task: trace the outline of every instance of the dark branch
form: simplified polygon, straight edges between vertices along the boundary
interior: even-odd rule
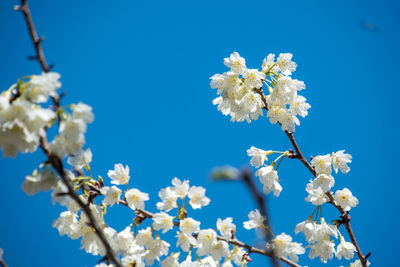
[[[267,242],[273,238],[271,231],[272,231],[272,226],[271,222],[267,208],[267,198],[265,198],[263,194],[258,191],[257,187],[254,182],[254,180],[248,169],[244,169],[241,173],[241,178],[242,180],[246,185],[250,191],[252,196],[256,202],[262,216],[266,218],[265,222],[266,228],[262,229],[264,230],[264,235],[266,239]],[[273,266],[276,267],[280,267],[280,264],[276,257],[270,257]]]
[[[42,49],[42,45],[41,44],[44,39],[44,37],[39,37],[36,31],[32,18],[30,11],[29,6],[26,0],[21,0],[21,6],[15,8],[15,10],[21,11],[23,14],[28,28],[29,34],[32,40],[36,53],[36,59],[40,64],[43,71],[44,72],[49,72],[50,70],[49,66],[48,66]]]
[[[68,195],[77,202],[80,207],[89,219],[90,223],[106,250],[107,258],[118,267],[122,267],[122,266],[106,238],[102,230],[91,211],[88,205],[84,204],[77,193],[75,191],[69,179],[66,175],[61,159],[50,153],[47,147],[47,141],[44,137],[40,137],[40,146],[42,150],[47,157],[49,162],[56,171],[65,185],[68,187]],[[50,71],[50,68],[47,64],[42,48],[41,44],[44,39],[43,37],[39,38],[34,25],[28,4],[26,0],[21,0],[21,6],[15,8],[23,13],[27,26],[30,35],[37,55],[37,59],[41,65],[42,71],[46,73]],[[58,109],[60,104],[59,101],[60,97],[52,97],[54,108]]]

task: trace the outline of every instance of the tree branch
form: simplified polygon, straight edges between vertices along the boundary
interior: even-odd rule
[[[272,230],[271,225],[271,223],[267,209],[267,198],[265,198],[263,194],[258,191],[257,187],[254,182],[253,178],[248,169],[244,169],[241,173],[241,180],[245,183],[249,190],[250,190],[251,194],[256,202],[259,209],[261,213],[261,215],[265,217],[265,223],[267,227],[263,229],[264,235],[266,239],[267,242],[273,238],[271,231]],[[273,266],[276,267],[280,267],[280,264],[276,257],[270,257]]]
[[[31,38],[36,52],[36,58],[40,64],[42,69],[46,73],[50,71],[50,67],[47,64],[42,48],[41,44],[44,39],[44,37],[39,38],[34,25],[30,11],[29,6],[26,0],[21,0],[21,6],[16,6],[14,9],[23,13],[28,29]]]
[[[328,191],[326,194],[330,201],[329,203],[333,205],[341,214],[341,222],[345,227],[352,242],[356,249],[357,254],[363,267],[367,267],[367,259],[362,253],[350,224],[350,220],[351,218],[349,214],[341,207],[335,204],[334,198],[332,192]],[[300,160],[303,164],[311,173],[315,178],[317,175],[314,169],[311,165],[305,158],[302,153],[294,137],[293,133],[289,133],[286,129],[285,133],[289,139],[294,149],[295,149],[296,155],[289,157],[291,158]],[[263,109],[268,110],[268,105],[264,94],[261,88],[255,90],[261,97],[264,105]]]
[[[49,162],[56,171],[65,185],[68,189],[67,194],[75,201],[76,201],[89,220],[91,225],[94,229],[96,234],[102,243],[106,250],[107,258],[118,267],[122,267],[122,266],[106,238],[100,226],[91,211],[88,205],[84,204],[73,188],[69,179],[66,175],[63,165],[62,160],[55,155],[51,154],[47,147],[47,141],[45,137],[40,137],[40,146],[42,150],[47,157]],[[21,11],[23,13],[27,26],[30,35],[37,55],[36,58],[39,62],[44,73],[50,72],[50,68],[47,64],[41,44],[44,38],[39,38],[35,28],[28,4],[26,0],[21,0],[21,6],[15,7],[15,10]],[[55,109],[58,109],[59,105],[59,97],[51,97],[54,103]]]

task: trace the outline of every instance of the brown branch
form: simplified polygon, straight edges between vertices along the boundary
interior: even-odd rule
[[[39,38],[34,25],[30,11],[29,6],[26,0],[21,0],[21,6],[16,6],[14,9],[23,13],[28,29],[31,38],[36,52],[36,58],[40,64],[43,71],[46,73],[50,71],[50,67],[48,66],[42,49],[42,45],[41,44],[44,39],[44,37]]]
[[[350,221],[351,217],[343,208],[335,204],[334,198],[332,192],[328,191],[326,194],[330,201],[329,203],[333,205],[341,214],[341,222],[345,227],[352,242],[356,249],[357,254],[363,267],[367,267],[367,257],[363,255],[357,241],[351,226]],[[311,165],[303,155],[294,137],[293,133],[289,133],[286,129],[285,133],[289,139],[296,153],[297,154],[288,158],[296,159],[300,160],[303,164],[311,173],[315,178],[317,175],[314,169]],[[266,109],[268,112],[268,105],[264,94],[261,88],[255,90],[261,97],[264,105],[263,109]]]
[[[241,173],[241,179],[246,185],[250,191],[252,196],[256,202],[259,209],[261,213],[261,215],[265,217],[265,220],[266,228],[263,229],[264,235],[266,239],[267,242],[273,239],[272,232],[271,223],[267,209],[267,198],[265,198],[263,194],[258,191],[257,187],[254,182],[253,178],[250,173],[248,169],[244,169]],[[280,267],[280,264],[276,257],[270,257],[273,266],[276,267]]]
[[[49,162],[56,171],[65,185],[68,189],[67,193],[73,200],[77,202],[80,207],[89,219],[91,225],[94,229],[96,234],[102,243],[106,250],[107,258],[118,267],[122,267],[122,266],[114,251],[111,247],[102,230],[91,211],[88,205],[83,202],[75,191],[69,179],[66,175],[61,159],[55,155],[51,154],[47,147],[47,141],[45,137],[40,137],[40,146],[42,150],[47,157]],[[14,9],[22,12],[24,16],[30,36],[32,40],[37,55],[36,58],[39,62],[44,73],[50,72],[50,68],[47,64],[41,45],[43,38],[39,38],[34,25],[28,4],[26,0],[21,0],[21,6],[16,7]],[[55,109],[59,109],[59,97],[52,97]]]
[[[302,266],[284,257],[276,257],[271,251],[263,250],[257,248],[244,243],[236,239],[227,239],[223,237],[217,235],[217,239],[221,241],[227,242],[227,243],[241,247],[247,250],[249,254],[254,253],[259,254],[273,258],[271,257],[273,257],[282,261],[291,266],[296,267],[300,267]],[[141,214],[145,217],[151,219],[153,218],[154,214],[148,211],[141,209],[137,209],[136,212]],[[178,227],[180,225],[175,223],[174,225]],[[120,204],[124,205],[124,203],[120,202]]]

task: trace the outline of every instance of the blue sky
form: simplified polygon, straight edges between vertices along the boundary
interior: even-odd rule
[[[173,177],[190,180],[192,185],[205,186],[212,203],[202,210],[189,213],[195,218],[202,218],[202,227],[215,227],[216,219],[232,216],[238,227],[238,238],[250,243],[255,240],[253,233],[242,230],[241,224],[255,206],[245,187],[238,183],[211,183],[207,175],[214,166],[229,164],[240,168],[250,162],[245,151],[252,145],[260,148],[282,150],[291,148],[288,140],[280,129],[263,118],[251,123],[232,123],[211,104],[216,95],[209,87],[209,76],[224,72],[223,58],[235,50],[245,57],[248,68],[259,68],[264,57],[269,53],[292,52],[298,68],[293,77],[304,81],[307,87],[303,94],[312,107],[294,134],[306,157],[325,154],[344,149],[353,156],[350,174],[336,176],[335,190],[348,187],[360,201],[359,206],[351,211],[353,228],[363,252],[372,252],[371,260],[375,266],[393,266],[397,257],[399,208],[396,204],[399,184],[397,162],[399,145],[398,88],[400,29],[399,4],[395,1],[235,1],[66,1],[37,0],[30,3],[38,34],[47,36],[43,46],[48,62],[56,64],[54,70],[62,75],[63,90],[67,92],[64,103],[83,101],[93,107],[96,118],[86,134],[87,144],[93,151],[93,172],[103,176],[118,162],[131,166],[131,185],[150,194],[151,198],[145,207],[154,212],[158,189],[168,186]],[[5,260],[12,266],[93,266],[99,258],[87,255],[77,242],[61,236],[50,225],[63,209],[51,204],[50,194],[44,192],[30,198],[21,191],[22,180],[45,158],[40,153],[20,155],[16,159],[0,158],[0,245],[5,251]],[[11,9],[18,1],[0,1],[0,8],[0,88],[6,89],[21,76],[40,73],[39,64],[25,59],[34,53],[22,16]],[[284,232],[294,236],[294,227],[312,212],[314,206],[303,201],[306,194],[304,188],[311,176],[299,162],[286,160],[280,168],[281,183],[284,188],[279,198],[270,197],[270,211],[276,233]],[[108,218],[110,225],[120,230],[131,221],[132,213],[123,208],[115,208]],[[309,261],[305,255],[299,259],[302,265],[321,266],[320,261]],[[327,220],[336,219],[338,215],[333,209],[325,208]],[[253,266],[265,265],[264,259],[255,255]],[[297,235],[295,241],[305,243],[304,236]],[[339,266],[337,260],[324,266]]]

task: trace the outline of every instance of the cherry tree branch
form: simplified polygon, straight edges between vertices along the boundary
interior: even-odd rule
[[[357,241],[351,226],[350,221],[351,217],[343,208],[335,204],[335,200],[331,191],[327,191],[326,194],[330,201],[329,203],[333,205],[341,214],[341,222],[345,227],[352,242],[356,249],[357,254],[363,267],[367,267],[367,257],[363,255]],[[296,153],[295,155],[289,157],[289,158],[296,159],[300,160],[303,164],[311,173],[315,177],[317,176],[316,172],[309,162],[303,155],[294,137],[293,133],[289,133],[286,129],[285,133],[289,139]],[[264,105],[264,109],[268,111],[268,105],[264,94],[261,88],[255,90],[260,95]]]
[[[302,266],[284,257],[276,257],[271,251],[263,250],[257,248],[244,243],[236,239],[227,239],[223,237],[217,235],[217,239],[221,241],[227,242],[227,243],[241,247],[247,250],[249,254],[254,253],[278,259],[293,267],[300,267]],[[138,209],[135,211],[139,214],[143,214],[142,215],[147,218],[152,219],[154,215],[150,212],[142,209]],[[120,200],[120,204],[125,205],[127,204]],[[174,223],[175,226],[179,227],[179,223]]]
[[[241,180],[245,183],[249,190],[250,190],[251,194],[256,202],[261,214],[261,215],[265,217],[265,220],[266,228],[263,229],[265,237],[267,242],[273,238],[271,231],[272,230],[271,225],[271,223],[267,209],[267,200],[262,193],[260,193],[255,184],[253,178],[248,169],[243,169],[240,175],[241,176]],[[270,257],[273,266],[276,267],[280,267],[280,264],[276,257]]]
[[[102,230],[95,218],[88,205],[86,205],[75,191],[69,179],[66,175],[63,165],[62,160],[54,154],[51,154],[47,147],[47,141],[45,137],[40,137],[40,146],[42,150],[47,157],[49,162],[56,171],[64,184],[68,189],[67,193],[73,200],[77,202],[80,207],[89,219],[91,225],[94,229],[96,234],[105,248],[107,259],[113,263],[118,267],[122,267],[122,266],[114,251],[111,247]],[[50,72],[50,68],[47,64],[41,44],[44,39],[38,37],[27,1],[25,0],[21,0],[21,5],[14,8],[14,9],[23,13],[27,25],[28,31],[33,43],[36,53],[36,58],[40,64],[44,73]],[[59,109],[59,97],[52,97],[54,103],[55,109]]]
[[[46,73],[50,71],[50,68],[47,64],[42,48],[41,44],[44,39],[44,37],[39,37],[36,31],[31,14],[29,6],[26,0],[21,0],[21,5],[19,6],[15,6],[14,9],[23,13],[28,29],[30,37],[31,37],[36,53],[36,55],[35,59],[37,59],[41,66],[42,70]]]

